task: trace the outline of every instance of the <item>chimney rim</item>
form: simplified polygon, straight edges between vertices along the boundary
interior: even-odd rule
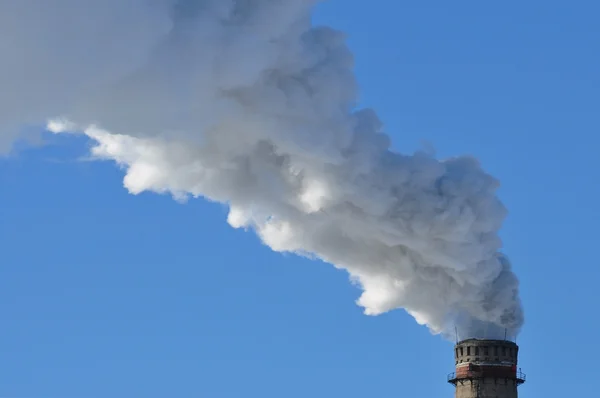
[[[463,345],[469,343],[475,343],[478,345],[489,344],[493,344],[511,346],[518,347],[518,345],[514,342],[509,340],[497,339],[486,339],[471,338],[463,340],[457,342],[456,345],[457,346]]]

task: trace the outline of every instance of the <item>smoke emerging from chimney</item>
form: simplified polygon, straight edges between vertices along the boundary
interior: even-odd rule
[[[8,146],[15,126],[52,119],[47,128],[57,133],[82,133],[94,140],[93,157],[114,161],[126,170],[124,185],[132,194],[148,191],[172,194],[178,201],[199,196],[229,205],[228,223],[233,227],[253,229],[272,250],[318,258],[348,272],[362,292],[357,302],[369,316],[403,308],[433,332],[454,335],[456,325],[462,337],[497,337],[517,334],[523,322],[517,279],[507,258],[499,252],[502,243],[497,235],[507,211],[495,195],[499,183],[468,156],[440,161],[425,153],[405,155],[390,151],[390,142],[374,110],[356,109],[357,95],[352,56],[340,31],[310,24],[315,0],[53,0],[33,0],[26,2],[0,2],[0,47],[7,62],[0,63],[0,86],[9,88],[0,93],[0,145]]]

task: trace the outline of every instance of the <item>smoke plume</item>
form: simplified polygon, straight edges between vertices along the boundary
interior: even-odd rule
[[[0,2],[0,48],[4,57],[0,69],[0,144],[7,148],[18,126],[49,121],[47,128],[55,133],[85,133],[95,144],[91,151],[96,158],[114,161],[126,170],[124,185],[132,194],[148,191],[171,194],[178,200],[201,197],[229,205],[228,223],[233,227],[253,229],[272,250],[318,258],[348,272],[362,292],[357,302],[368,316],[402,308],[435,333],[454,334],[456,326],[461,337],[501,337],[518,333],[523,321],[517,281],[507,258],[502,253],[498,233],[507,212],[496,196],[498,181],[483,171],[476,159],[461,157],[440,161],[425,153],[405,155],[390,151],[390,142],[374,110],[356,108],[357,92],[352,56],[342,33],[331,28],[313,26],[310,19],[317,0],[25,0]]]

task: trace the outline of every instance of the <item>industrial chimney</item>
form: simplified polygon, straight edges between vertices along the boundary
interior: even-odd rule
[[[455,347],[455,357],[456,371],[448,375],[448,382],[456,387],[455,398],[518,398],[517,387],[525,381],[525,375],[517,368],[518,348],[516,343],[505,340],[489,340],[469,339],[457,343]]]

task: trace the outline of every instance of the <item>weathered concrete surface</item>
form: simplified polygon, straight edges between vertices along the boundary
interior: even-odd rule
[[[455,398],[517,398],[518,395],[516,382],[511,380],[506,381],[504,380],[485,379],[481,381],[464,381],[463,383],[459,382],[456,388]]]
[[[518,359],[518,347],[514,342],[499,340],[481,340],[472,339],[459,342],[454,348],[456,365],[467,362],[473,363],[490,362],[494,362],[498,363],[505,362],[509,362],[516,366]]]

